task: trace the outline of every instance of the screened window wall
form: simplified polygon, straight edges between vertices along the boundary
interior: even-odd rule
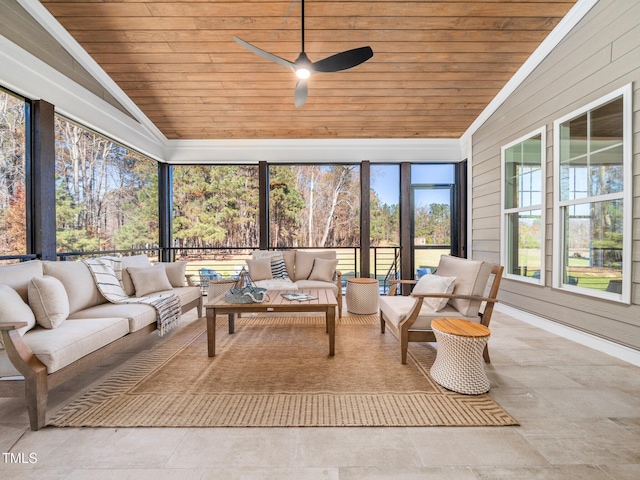
[[[26,117],[27,105],[25,99],[14,95],[0,88],[0,258],[0,263],[13,263],[27,254],[27,214],[26,169],[27,121]]]
[[[57,114],[55,119],[56,231],[57,256],[65,258],[84,256],[97,252],[115,252],[128,251],[147,252],[153,257],[158,257],[158,167],[155,161],[112,141]]]
[[[218,278],[232,277],[239,273],[252,250],[259,248],[260,223],[259,206],[259,178],[258,165],[176,165],[172,167],[172,202],[173,206],[172,223],[173,248],[176,260],[188,260],[187,274],[192,275],[206,274]]]
[[[455,173],[454,164],[416,164],[411,166],[412,240],[412,262],[415,278],[419,279],[422,275],[435,273],[441,255],[449,255],[452,251],[455,234],[454,230],[456,226],[453,218],[454,204],[456,196]]]

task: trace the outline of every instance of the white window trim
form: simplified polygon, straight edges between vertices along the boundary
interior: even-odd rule
[[[545,245],[546,217],[545,213],[546,185],[546,127],[543,126],[501,147],[501,199],[500,242],[501,264],[507,266],[507,233],[508,229],[507,222],[507,214],[520,211],[537,210],[538,206],[515,208],[506,208],[505,203],[505,193],[506,171],[505,154],[506,150],[540,134],[541,140],[541,203],[539,207],[541,214],[541,236],[540,240],[541,248],[541,260],[540,279],[511,274],[505,270],[504,277],[508,279],[532,284],[545,285]]]
[[[553,264],[552,287],[588,296],[631,304],[631,288],[632,238],[633,220],[632,216],[633,190],[632,148],[633,140],[632,119],[633,113],[632,105],[633,93],[632,84],[630,83],[554,121],[553,126],[554,143],[553,147],[554,157],[554,189],[553,196],[554,200],[553,215]],[[563,261],[563,221],[561,217],[560,182],[560,125],[569,120],[607,103],[619,97],[623,97],[623,171],[625,181],[622,194],[623,206],[623,243],[622,294],[605,292],[562,283]],[[582,198],[575,201],[562,201],[563,205],[607,200],[614,197],[620,198],[619,194],[613,195],[602,195]]]

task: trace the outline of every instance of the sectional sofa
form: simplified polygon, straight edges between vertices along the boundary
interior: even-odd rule
[[[31,429],[37,430],[45,426],[48,391],[80,372],[106,359],[115,352],[143,338],[157,328],[157,312],[153,306],[145,304],[116,304],[108,302],[101,294],[88,267],[82,262],[53,262],[35,260],[22,263],[0,266],[0,388],[0,397],[25,395]],[[158,263],[153,266],[145,254],[122,258],[122,286],[128,295],[138,297],[172,293],[179,296],[182,314],[196,307],[198,316],[202,316],[202,298],[199,288],[184,286],[186,262]]]
[[[335,251],[329,250],[324,251],[282,250],[256,250],[252,252],[252,258],[247,260],[248,274],[251,283],[257,286],[271,290],[326,289],[331,289],[336,296],[338,307],[338,318],[342,317],[342,274],[337,268],[338,262]]]

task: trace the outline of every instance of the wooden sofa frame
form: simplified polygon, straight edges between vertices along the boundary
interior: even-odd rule
[[[0,397],[18,397],[24,394],[28,413],[31,430],[36,431],[46,426],[46,411],[49,391],[82,372],[104,361],[117,352],[134,344],[156,330],[157,326],[154,322],[137,331],[126,335],[83,357],[53,373],[47,375],[47,368],[32,352],[16,329],[27,326],[26,322],[6,323],[0,323],[0,335],[4,344],[7,355],[17,370],[21,373],[24,378],[0,380]],[[198,317],[202,317],[202,296],[182,306],[181,313],[185,313],[193,308],[197,308]]]

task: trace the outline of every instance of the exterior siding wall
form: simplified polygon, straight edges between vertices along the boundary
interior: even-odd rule
[[[499,296],[502,303],[636,349],[640,349],[640,3],[635,0],[601,0],[593,8],[523,83],[472,136],[472,258],[500,262],[500,237],[501,147],[506,144],[542,126],[546,126],[547,136],[545,259],[546,278],[544,287],[505,279]],[[633,180],[633,200],[632,305],[626,305],[551,288],[553,205],[553,121],[625,85],[633,81]]]

